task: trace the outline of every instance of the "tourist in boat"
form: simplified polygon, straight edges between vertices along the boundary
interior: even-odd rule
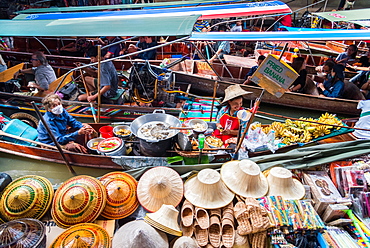
[[[306,68],[305,59],[302,57],[297,57],[295,58],[294,58],[291,66],[299,75],[299,76],[293,83],[289,89],[289,91],[294,92],[303,92],[303,89],[306,83],[307,72],[305,68]]]
[[[59,49],[59,53],[64,56],[69,56],[84,57],[85,54],[90,45],[89,41],[86,38],[82,37],[66,45]]]
[[[151,49],[153,50],[146,51],[137,55],[137,58],[145,60],[154,60],[156,57],[156,49]],[[144,39],[146,44],[144,49],[150,48],[154,47],[158,45],[157,43],[152,36],[145,36]]]
[[[228,41],[217,41],[215,44],[214,49],[215,53],[211,59],[208,61],[212,64],[215,59],[223,59],[223,55],[225,54],[229,54],[230,52],[230,42]],[[226,32],[227,30],[227,26],[225,25],[220,25],[219,28],[219,32]]]
[[[242,22],[243,21],[239,20],[235,22],[237,23],[231,28],[231,32],[242,32]]]
[[[104,56],[105,59],[116,57],[118,57],[119,56],[122,49],[122,43],[118,43],[118,44],[113,45],[107,48],[106,52]],[[109,36],[107,36],[107,45],[115,43],[121,40],[123,40],[119,37]]]
[[[196,32],[206,32],[210,31],[210,25],[208,21],[204,20],[197,20],[195,24],[194,23],[193,31]]]
[[[59,144],[63,146],[63,148],[67,150],[76,152],[87,153],[87,149],[83,146],[75,142],[80,135],[89,135],[93,133],[93,128],[87,124],[83,124],[72,117],[63,107],[61,98],[56,94],[50,94],[43,98],[42,103],[46,110],[46,112],[43,117],[49,126],[54,136]],[[43,143],[51,145],[54,145],[52,138],[49,135],[44,125],[40,122],[37,129],[38,135],[38,140]],[[70,132],[71,129],[74,132]]]
[[[7,68],[7,66],[0,53],[0,72],[2,72],[6,70]]]
[[[109,98],[115,97],[117,92],[118,86],[118,77],[117,72],[114,66],[112,60],[107,62],[101,63],[100,84],[100,93],[102,97],[102,102],[109,102]],[[92,94],[88,96],[87,94],[83,94],[78,97],[79,101],[85,101],[92,102],[98,99],[98,95],[97,87],[98,85],[98,70],[88,67],[83,69],[91,76],[86,76],[85,79],[89,92],[92,92]],[[96,46],[89,48],[87,52],[87,56],[90,57],[91,62],[94,63],[98,61],[98,50]]]
[[[240,127],[245,128],[247,123],[238,119],[237,114],[239,110],[243,110],[242,104],[243,102],[243,95],[250,94],[250,92],[243,90],[239,84],[235,84],[230,86],[226,88],[225,93],[225,97],[222,103],[224,105],[220,110],[218,114],[216,119],[217,121],[216,125],[218,129],[214,131],[213,135],[219,138],[224,142],[229,139],[238,135],[239,129]]]
[[[344,66],[340,64],[335,64],[331,61],[326,61],[323,67],[323,72],[326,73],[326,79],[324,83],[320,83],[317,85],[320,95],[328,97],[337,98],[341,98],[343,93],[344,87]]]
[[[345,66],[348,64],[353,64],[356,62],[356,58],[358,49],[356,45],[349,45],[346,50],[346,52],[344,52],[338,55],[336,59],[336,63],[341,64],[344,66]]]
[[[255,85],[252,81],[251,78],[255,71],[257,71],[258,68],[265,59],[266,57],[264,55],[260,55],[258,58],[257,63],[257,65],[252,67],[251,68],[247,74],[246,74],[244,83],[242,84],[246,85],[250,84]]]
[[[49,85],[54,81],[57,79],[54,71],[52,67],[49,65],[47,60],[44,54],[40,51],[37,51],[32,54],[31,63],[32,61],[32,68],[24,69],[20,70],[13,75],[16,79],[20,73],[26,74],[30,74],[34,75],[35,78],[35,82],[31,81],[29,82],[28,87],[32,88],[36,88],[40,91],[45,91],[49,89]]]
[[[355,84],[356,85],[361,89],[364,83],[365,84],[368,80],[368,78],[370,74],[370,71],[368,70],[364,70],[362,71],[358,71],[358,74],[349,80],[350,82]],[[365,56],[361,56],[361,57],[358,62],[360,67],[369,67],[370,69],[370,51],[368,51]],[[357,67],[355,66],[350,68],[357,69]]]

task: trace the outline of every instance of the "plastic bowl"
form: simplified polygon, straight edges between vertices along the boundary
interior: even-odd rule
[[[98,137],[99,138],[94,138],[88,141],[87,144],[87,148],[91,150],[92,151],[97,154],[99,152],[97,151],[98,143],[103,140],[104,140],[104,138]],[[94,144],[95,142],[95,146]]]
[[[218,148],[222,147],[223,143],[220,139],[212,136],[207,136],[205,139],[205,143],[211,148]],[[221,146],[217,146],[213,145],[209,142],[207,141],[212,138],[209,137],[215,138],[213,139],[217,139],[221,141]]]
[[[114,127],[113,131],[114,135],[123,139],[125,139],[129,138],[132,134],[131,129],[130,131],[130,126],[126,125],[119,125],[115,127]],[[124,129],[129,131],[130,133],[126,135],[124,135],[117,133],[122,129]]]
[[[199,119],[193,119],[189,121],[189,126],[193,128],[195,127],[199,127],[196,129],[193,129],[193,131],[200,133],[204,133],[208,128],[208,124],[203,120]],[[199,126],[203,126],[203,129],[200,129]]]

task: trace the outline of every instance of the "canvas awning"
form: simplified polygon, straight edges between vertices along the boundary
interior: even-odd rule
[[[0,36],[52,36],[56,37],[67,36],[93,37],[102,36],[186,36],[191,34],[194,24],[200,15],[190,15],[188,16],[168,16],[164,18],[158,16],[154,17],[149,17],[143,18],[139,16],[132,16],[128,17],[124,16],[97,18],[66,19],[54,20],[0,20]]]
[[[366,20],[368,21],[349,21],[352,23],[357,24],[364,27],[370,27],[370,20]]]
[[[365,9],[348,10],[342,11],[320,12],[314,13],[312,14],[319,16],[328,20],[332,22],[337,22],[342,21],[347,22],[357,20],[365,20],[369,19],[369,15],[370,7]]]
[[[370,40],[370,30],[347,30],[337,29],[334,31],[306,31],[298,32],[300,31],[288,32],[284,31],[274,32],[210,32],[206,33],[202,32],[193,32],[189,40],[212,41],[222,40],[237,41],[307,41],[314,40],[312,41],[325,40],[323,41],[332,40]]]
[[[15,17],[13,20],[50,20],[57,19],[100,18],[114,17],[123,16],[127,17],[132,16],[140,16],[141,18],[152,17],[162,17],[166,23],[170,23],[166,19],[170,16],[179,16],[200,15],[199,19],[209,19],[256,15],[265,15],[279,13],[279,14],[286,13],[291,13],[291,9],[284,3],[279,1],[269,1],[267,2],[257,2],[233,4],[214,5],[193,7],[174,8],[152,9],[144,10],[146,9],[136,10],[112,11],[83,12],[61,13],[33,14],[21,14]],[[163,25],[163,29],[166,29],[166,25]]]

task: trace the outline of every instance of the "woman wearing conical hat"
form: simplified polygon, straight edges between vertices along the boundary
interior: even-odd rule
[[[243,90],[239,84],[235,84],[228,87],[225,91],[225,97],[222,103],[224,105],[220,110],[216,118],[217,122],[217,131],[216,129],[213,135],[219,138],[224,142],[230,138],[238,136],[238,132],[240,125],[245,125],[245,122],[240,122],[237,116],[238,111],[243,109],[242,105],[243,101],[243,95],[250,94],[250,92]]]

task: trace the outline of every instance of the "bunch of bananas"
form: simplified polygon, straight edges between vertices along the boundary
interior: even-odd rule
[[[330,126],[333,125],[344,125],[334,114],[324,113],[321,117],[317,119],[309,118],[301,118],[295,121],[288,119],[283,123],[279,122],[273,122],[272,124],[262,128],[263,132],[267,134],[270,130],[274,130],[276,139],[281,139],[283,144],[290,145],[296,143],[306,143],[316,138],[330,134],[332,130],[341,128]],[[306,121],[310,121],[322,123],[323,124],[319,124],[308,122]]]

